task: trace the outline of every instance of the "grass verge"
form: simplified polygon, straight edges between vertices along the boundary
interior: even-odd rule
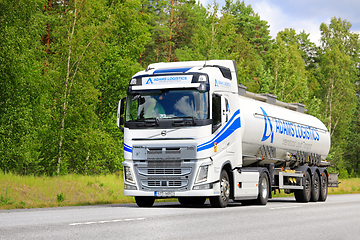
[[[17,175],[0,173],[0,209],[33,208],[85,205],[119,203],[131,203],[135,200],[131,197],[124,196],[123,191],[123,179],[121,175],[117,174],[97,176],[70,175],[55,177],[49,177],[21,176]]]
[[[122,174],[117,174],[94,176],[70,175],[55,177],[49,177],[21,176],[9,173],[7,174],[0,172],[0,209],[38,208],[50,207],[69,206],[105,204],[110,204],[133,203],[135,202],[133,197],[124,196],[123,191],[123,179]],[[350,179],[342,179],[339,188],[329,188],[329,194],[341,194],[360,193],[360,178],[354,178]],[[272,196],[275,197],[281,197],[292,196],[282,192]]]

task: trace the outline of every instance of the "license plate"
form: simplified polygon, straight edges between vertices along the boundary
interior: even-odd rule
[[[155,191],[154,194],[154,196],[159,197],[173,197],[175,196],[175,192],[173,191]]]

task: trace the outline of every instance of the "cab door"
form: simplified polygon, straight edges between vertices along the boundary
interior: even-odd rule
[[[216,94],[213,95],[212,108],[212,117],[213,123],[212,127],[213,133],[218,137],[215,137],[214,147],[214,151],[216,152],[221,151],[227,148],[230,144],[229,131],[226,131],[229,126],[230,114],[230,110],[228,97],[224,95]]]
[[[222,95],[221,102],[222,100],[221,106],[222,104],[222,124],[224,128],[223,139],[222,149],[227,149],[231,144],[233,136],[232,135],[230,119],[231,118],[231,114],[229,102],[229,97],[226,95]]]

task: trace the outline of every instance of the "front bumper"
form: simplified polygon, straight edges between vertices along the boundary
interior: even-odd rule
[[[203,196],[207,197],[212,196],[218,196],[220,193],[219,179],[218,174],[214,173],[214,167],[212,161],[209,159],[204,159],[200,160],[163,161],[157,163],[159,164],[154,166],[154,162],[146,161],[124,161],[124,167],[130,167],[133,181],[129,182],[124,179],[125,186],[124,193],[127,196],[143,196],[166,197],[190,197]],[[207,178],[201,177],[197,178],[199,173],[199,168],[207,166]]]
[[[135,190],[124,190],[124,195],[127,196],[150,196],[158,198],[167,198],[188,197],[207,197],[216,196],[220,195],[220,186],[219,182],[215,182],[217,183],[209,183],[212,185],[212,189],[193,190],[181,191],[172,190],[166,189],[158,189],[153,191]]]

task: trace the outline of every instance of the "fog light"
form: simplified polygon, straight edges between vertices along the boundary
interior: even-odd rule
[[[124,189],[127,190],[137,190],[137,187],[132,185],[124,184]]]
[[[193,187],[193,190],[202,190],[211,189],[213,188],[213,184],[211,183],[207,183],[209,184],[204,184],[196,186]]]

